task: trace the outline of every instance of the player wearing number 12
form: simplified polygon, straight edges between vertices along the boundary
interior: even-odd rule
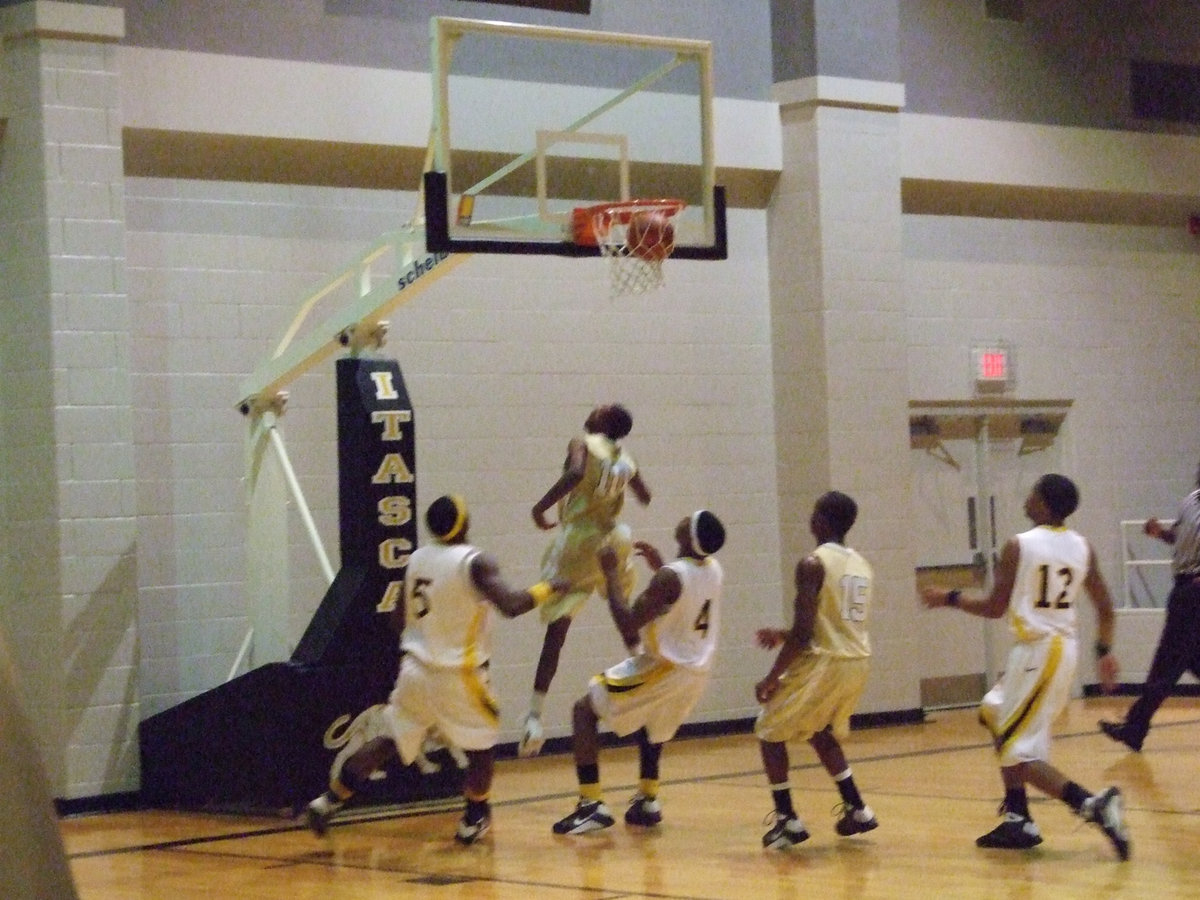
[[[845,545],[846,535],[856,520],[857,506],[851,496],[832,490],[816,500],[810,519],[810,529],[819,546],[797,564],[792,629],[761,629],[755,634],[760,647],[781,649],[767,676],[756,685],[756,699],[763,705],[755,727],[774,805],[773,824],[762,840],[766,849],[784,849],[808,839],[809,833],[793,807],[788,775],[790,767],[787,740],[807,740],[838,788],[842,801],[835,829],[839,835],[849,836],[873,830],[878,824],[874,814],[861,797],[840,743],[848,733],[850,717],[866,684],[871,650],[867,627],[873,587],[873,570],[861,554]]]
[[[1078,489],[1070,479],[1055,473],[1040,477],[1025,500],[1024,511],[1034,527],[1005,541],[989,593],[979,594],[928,586],[922,590],[922,600],[929,608],[952,607],[972,615],[996,619],[1007,612],[1014,640],[1002,677],[981,702],[980,719],[992,734],[1005,793],[999,826],[975,840],[980,848],[1027,850],[1043,842],[1040,832],[1030,815],[1026,792],[1027,784],[1068,805],[1079,817],[1101,829],[1122,860],[1129,858],[1130,843],[1123,820],[1121,793],[1113,786],[1095,796],[1048,763],[1052,726],[1070,698],[1077,658],[1076,601],[1086,592],[1098,618],[1097,669],[1104,689],[1113,689],[1119,665],[1111,652],[1114,624],[1113,604],[1089,541],[1064,523],[1079,505]]]

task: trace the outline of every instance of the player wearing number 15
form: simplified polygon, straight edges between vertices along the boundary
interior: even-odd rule
[[[1025,500],[1024,511],[1034,527],[1005,541],[987,594],[932,587],[922,589],[922,601],[930,608],[953,607],[972,615],[995,619],[1006,613],[1015,639],[1000,681],[982,698],[980,720],[991,732],[1005,792],[1000,825],[975,840],[978,847],[998,849],[1029,849],[1043,842],[1040,832],[1030,815],[1026,792],[1027,784],[1068,805],[1077,815],[1101,829],[1123,861],[1129,857],[1130,844],[1123,820],[1121,793],[1113,786],[1095,796],[1048,763],[1052,726],[1070,698],[1077,658],[1076,603],[1085,592],[1097,613],[1098,627],[1096,653],[1098,674],[1106,691],[1113,687],[1119,668],[1111,652],[1114,624],[1112,601],[1089,541],[1063,523],[1078,508],[1079,492],[1070,479],[1055,473],[1040,477]]]
[[[838,788],[842,801],[835,829],[840,836],[851,836],[877,828],[877,820],[860,795],[840,743],[848,733],[850,717],[866,684],[871,650],[867,627],[873,587],[873,569],[859,553],[845,545],[846,535],[856,520],[857,506],[851,496],[832,490],[816,500],[810,519],[810,529],[819,546],[796,565],[793,624],[790,630],[760,629],[755,635],[760,646],[768,649],[781,646],[773,666],[756,687],[756,699],[763,705],[755,727],[774,804],[773,825],[762,838],[765,849],[784,849],[808,839],[809,833],[793,807],[788,776],[790,763],[786,741],[807,739]]]

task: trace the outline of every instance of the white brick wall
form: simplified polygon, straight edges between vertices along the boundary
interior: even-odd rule
[[[962,396],[969,372],[964,348],[975,340],[1002,337],[1017,346],[1017,396],[1073,399],[1060,447],[1053,452],[1056,464],[1079,483],[1083,500],[1072,523],[1091,539],[1110,589],[1119,597],[1124,579],[1119,523],[1123,519],[1174,516],[1180,499],[1191,489],[1200,448],[1197,388],[1200,383],[1200,262],[1195,241],[1185,230],[939,217],[908,216],[904,224],[910,391],[918,398]],[[1139,680],[1144,675],[1155,636],[1118,626],[1117,650],[1128,679]]]

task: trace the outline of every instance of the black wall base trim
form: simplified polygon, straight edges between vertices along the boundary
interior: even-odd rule
[[[889,711],[856,715],[851,717],[851,727],[855,730],[866,728],[920,724],[925,721],[925,711],[919,707],[913,709]]]
[[[122,792],[75,799],[56,799],[54,803],[57,815],[63,817],[107,813],[127,812],[142,808],[139,792]]]
[[[1132,697],[1140,696],[1144,686],[1140,683],[1120,683],[1115,688],[1113,692],[1106,695],[1099,684],[1087,684],[1083,686],[1083,693],[1085,697],[1123,696]],[[1194,683],[1183,683],[1175,685],[1169,696],[1188,697],[1200,697],[1200,684]]]

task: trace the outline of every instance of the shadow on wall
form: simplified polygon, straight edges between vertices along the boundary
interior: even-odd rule
[[[125,550],[65,629],[63,652],[65,702],[64,739],[69,743],[72,735],[81,734],[84,718],[92,709],[119,708],[118,720],[106,724],[102,748],[93,744],[95,750],[109,754],[102,771],[91,767],[83,776],[89,782],[99,778],[102,782],[94,793],[137,789],[137,720],[139,707],[136,646],[137,604],[136,544]],[[101,696],[102,692],[117,684],[124,685],[119,695]]]

